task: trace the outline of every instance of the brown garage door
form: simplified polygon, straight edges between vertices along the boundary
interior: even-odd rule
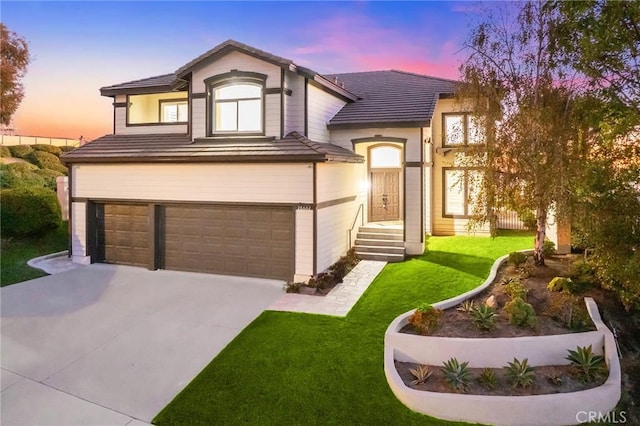
[[[247,206],[187,206],[164,206],[164,248],[164,268],[168,269],[259,277],[288,280],[292,278],[294,267],[294,209],[286,208]]]
[[[96,206],[97,220],[97,239],[98,257],[101,262],[140,266],[148,267],[150,259],[149,236],[149,217],[147,205],[123,204],[100,204]]]

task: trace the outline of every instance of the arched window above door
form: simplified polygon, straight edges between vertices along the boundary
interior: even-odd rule
[[[402,168],[401,153],[401,149],[391,146],[380,146],[371,148],[370,155],[370,168]]]

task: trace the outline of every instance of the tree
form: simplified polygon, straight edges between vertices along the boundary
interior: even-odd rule
[[[461,162],[480,167],[483,171],[484,179],[480,195],[487,207],[485,214],[477,216],[479,221],[495,222],[495,208],[506,207],[522,212],[535,211],[536,225],[534,257],[537,264],[544,265],[544,244],[547,215],[552,204],[561,212],[565,207],[570,175],[580,151],[577,143],[571,143],[575,138],[575,119],[574,100],[578,89],[568,69],[554,59],[557,46],[550,34],[557,17],[555,10],[540,1],[529,1],[524,3],[498,4],[473,30],[465,45],[468,55],[460,69],[463,81],[459,95],[460,99],[476,116],[476,125],[484,130],[485,144],[460,157]]]
[[[2,23],[0,23],[0,124],[9,125],[12,117],[19,106],[24,96],[24,88],[20,81],[23,76],[30,61],[28,42],[22,37],[10,30]]]
[[[570,64],[586,76],[594,89],[596,89],[609,100],[623,105],[640,115],[640,3],[631,1],[590,0],[582,1],[554,1],[550,5],[558,11],[558,21],[553,33],[558,40],[559,52],[566,63]]]

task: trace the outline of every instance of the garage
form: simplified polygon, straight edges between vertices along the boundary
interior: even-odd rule
[[[161,216],[164,223],[161,232],[164,236],[161,250],[163,261],[162,267],[166,269],[247,276],[289,280],[293,274],[294,246],[294,212],[292,208],[252,206],[210,205],[169,205],[162,208]]]
[[[148,267],[150,259],[150,239],[149,212],[147,204],[97,204],[96,209],[97,231],[97,255],[98,262]]]
[[[294,270],[294,209],[290,207],[192,204],[163,205],[123,204],[104,203],[96,205],[98,258],[100,262],[139,266],[155,269],[164,269],[290,280]]]

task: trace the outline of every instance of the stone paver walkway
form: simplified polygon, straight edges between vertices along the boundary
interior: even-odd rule
[[[361,260],[356,267],[344,278],[343,283],[338,284],[330,293],[325,296],[315,296],[290,293],[285,293],[268,308],[270,310],[322,314],[336,316],[346,316],[351,309],[378,274],[380,273],[386,264],[386,262],[381,261]]]

